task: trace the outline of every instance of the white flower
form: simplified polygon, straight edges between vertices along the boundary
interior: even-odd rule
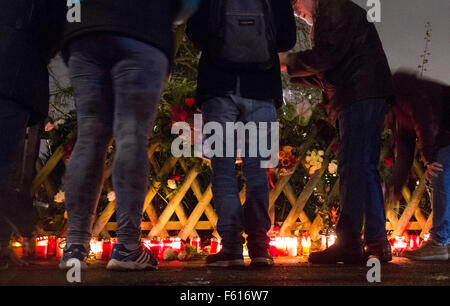
[[[333,161],[329,163],[328,168],[328,172],[329,170],[330,174],[334,174],[336,173],[338,168],[337,162],[338,161],[334,160]]]
[[[65,193],[62,191],[58,192],[54,197],[54,202],[59,203],[63,203],[65,200]]]
[[[171,189],[173,189],[173,190],[177,188],[177,185],[175,180],[171,179],[170,178],[167,182],[167,186]]]
[[[108,201],[111,202],[116,200],[116,195],[114,191],[110,191],[107,195]]]
[[[55,126],[50,122],[48,122],[45,127],[45,132],[48,132],[54,129]]]
[[[65,123],[65,120],[63,119],[61,119],[57,121],[54,123],[55,128],[58,128],[60,124],[61,125]]]
[[[170,248],[169,248],[165,250],[163,254],[163,260],[165,261],[176,260],[177,258],[177,254],[174,249]]]

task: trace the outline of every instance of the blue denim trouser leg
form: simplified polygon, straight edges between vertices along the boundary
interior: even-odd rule
[[[267,249],[269,241],[267,234],[271,224],[268,213],[269,197],[269,187],[266,169],[261,167],[261,159],[259,154],[255,157],[249,157],[248,153],[242,158],[243,164],[243,171],[246,183],[246,200],[243,206],[241,205],[235,168],[235,157],[212,157],[212,184],[214,199],[214,203],[218,216],[217,230],[222,238],[223,251],[231,253],[242,253],[242,246],[243,242],[242,233],[244,229],[248,236],[247,240],[249,251],[259,248]],[[256,123],[267,122],[269,127],[271,122],[276,122],[276,109],[270,102],[252,100],[232,95],[225,97],[216,97],[204,102],[202,106],[205,122],[219,122],[225,131],[226,122],[241,122],[245,124],[252,122]],[[224,153],[227,145],[224,140]],[[270,131],[268,131],[268,137],[270,137]],[[248,138],[246,141],[248,147]]]
[[[13,174],[14,165],[17,161],[19,142],[24,136],[30,116],[30,111],[10,99],[0,98],[0,244],[4,246],[9,243],[11,232],[11,228],[4,218],[10,219],[16,217],[15,207],[10,206],[17,205],[14,201],[17,197],[14,188],[11,183],[13,179]],[[21,214],[26,212],[17,212]]]
[[[433,224],[430,233],[431,239],[440,244],[444,245],[449,243],[450,239],[450,146],[441,148],[438,153],[436,162],[442,164],[444,168],[444,171],[438,173],[438,177],[432,177],[429,188],[431,192],[431,199],[433,214]]]
[[[108,145],[113,137],[116,144],[113,168],[113,182],[117,205],[116,216],[118,224],[117,234],[119,243],[128,244],[138,244],[141,233],[140,228],[144,201],[147,189],[148,165],[147,153],[148,139],[157,114],[157,110],[168,69],[168,59],[161,51],[149,45],[129,38],[105,34],[100,36],[89,36],[76,41],[70,47],[69,68],[76,101],[78,126],[78,138],[68,165],[65,177],[66,195],[66,204],[68,212],[68,244],[87,244],[90,238],[97,205],[101,191],[106,153]]]
[[[337,227],[337,233],[340,241],[345,245],[355,245],[361,242],[361,231],[365,220],[364,231],[365,244],[369,244],[387,240],[385,210],[378,169],[381,146],[381,136],[386,108],[386,103],[384,99],[370,99],[356,102],[345,109],[338,117],[339,122],[340,144],[338,156],[339,164],[340,190],[341,212]]]

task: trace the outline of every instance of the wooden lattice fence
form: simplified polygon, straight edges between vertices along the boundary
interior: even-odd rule
[[[148,150],[148,159],[159,177],[164,177],[172,171],[178,163],[186,174],[184,181],[181,186],[167,204],[162,213],[158,214],[153,202],[159,190],[168,190],[164,183],[157,182],[150,186],[145,199],[144,212],[150,221],[142,222],[142,231],[148,231],[148,237],[161,236],[167,236],[169,231],[178,231],[179,238],[186,239],[197,235],[197,230],[212,230],[214,236],[219,237],[216,230],[217,216],[211,202],[213,198],[211,184],[202,187],[197,177],[201,171],[196,168],[189,169],[182,159],[170,157],[160,166],[154,157],[159,144],[152,144]],[[280,235],[289,235],[301,224],[301,229],[309,232],[313,241],[319,239],[319,232],[323,226],[322,217],[318,214],[311,220],[304,211],[305,205],[321,181],[330,161],[327,157],[331,147],[336,138],[328,148],[321,169],[310,176],[308,181],[302,190],[296,190],[289,182],[292,175],[279,176],[274,187],[270,192],[269,205],[269,212],[273,225],[275,220],[275,204],[282,193],[291,205],[291,209],[281,226]],[[394,235],[401,235],[407,230],[414,230],[421,231],[421,237],[431,229],[432,213],[426,218],[419,207],[420,202],[426,189],[424,172],[420,164],[416,161],[412,169],[420,179],[413,193],[406,186],[401,193],[408,204],[399,218],[393,203],[387,204],[386,211],[388,221],[386,227]],[[65,146],[61,145],[43,166],[38,158],[36,165],[37,174],[31,184],[30,192],[33,197],[42,187],[51,199],[55,194],[55,189],[49,175],[62,160],[65,154]],[[109,236],[108,232],[116,230],[117,224],[110,221],[116,209],[116,201],[111,201],[94,222],[93,235]],[[188,216],[181,203],[189,189],[194,193],[197,202],[195,207]],[[303,167],[302,163],[309,147],[313,144],[315,131],[313,128],[312,134],[299,149],[299,161],[294,168]],[[339,196],[339,180],[337,180],[323,203],[324,208]],[[112,173],[111,167],[107,167],[104,174],[106,191],[112,190],[109,179]],[[245,185],[240,194],[241,203],[245,202]],[[174,213],[179,221],[170,221]],[[204,213],[206,221],[200,220]],[[417,221],[411,221],[413,215]]]

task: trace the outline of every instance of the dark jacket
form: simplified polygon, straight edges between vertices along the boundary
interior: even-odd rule
[[[212,35],[209,35],[208,27],[208,23],[210,11],[210,0],[205,0],[201,2],[199,10],[189,20],[187,24],[187,36],[191,40],[202,50],[198,71],[197,94],[197,105],[201,107],[201,102],[211,96],[222,96],[231,93],[235,93],[238,75],[240,80],[240,95],[246,98],[262,100],[273,100],[278,108],[282,104],[282,86],[280,68],[279,62],[267,71],[257,72],[231,71],[225,70],[214,63],[212,56],[207,47],[210,43]],[[296,41],[296,25],[290,0],[271,0],[277,34],[277,44],[278,52],[284,52],[294,48]],[[278,56],[275,57],[278,62]]]
[[[311,39],[312,49],[289,55],[287,66],[289,75],[293,78],[293,82],[318,87],[323,91],[323,104],[333,124],[334,124],[339,112],[352,103],[364,99],[389,97],[393,95],[393,86],[387,59],[374,24],[368,21],[366,11],[349,0],[319,0],[311,33]]]
[[[66,23],[63,42],[63,54],[67,61],[67,48],[69,43],[74,39],[85,35],[94,34],[101,32],[109,32],[133,38],[140,41],[145,42],[157,48],[167,55],[170,61],[174,57],[174,47],[172,26],[176,13],[180,6],[180,0],[81,0],[81,22]]]
[[[418,149],[421,154],[422,161],[426,164],[435,162],[437,153],[440,149],[446,146],[450,146],[450,87],[446,85],[436,81],[417,78],[415,74],[408,72],[399,72],[393,75],[396,94],[395,102],[392,106],[389,114],[393,119],[390,124],[393,131],[396,142],[396,148],[397,156],[393,175],[392,184],[396,193],[398,195],[410,172],[412,163],[414,159],[415,147],[417,138]]]
[[[49,97],[49,78],[47,68],[48,62],[56,53],[65,16],[65,1],[57,0],[0,0],[0,97],[11,99],[29,109],[32,115],[29,124],[34,124],[46,117],[48,113]]]

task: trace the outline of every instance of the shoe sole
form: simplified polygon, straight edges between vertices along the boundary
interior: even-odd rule
[[[223,268],[232,267],[244,267],[245,265],[245,263],[243,259],[236,259],[238,260],[220,261],[205,264],[209,267],[219,267]]]
[[[61,270],[65,271],[70,269],[73,268],[73,265],[67,265],[67,263],[65,262],[60,262],[58,266],[60,270]],[[82,270],[84,270],[88,268],[88,264],[86,262],[80,261],[80,266]]]
[[[412,260],[423,261],[445,261],[449,259],[449,255],[447,254],[442,254],[440,255],[422,256],[417,256],[405,255],[405,257]]]
[[[273,259],[265,258],[253,258],[251,261],[250,265],[253,267],[267,267],[272,266],[274,265],[274,261]]]
[[[107,270],[120,271],[131,271],[156,270],[159,268],[158,267],[154,265],[146,263],[142,264],[131,261],[120,261],[115,259],[111,259],[108,263],[106,267]]]

